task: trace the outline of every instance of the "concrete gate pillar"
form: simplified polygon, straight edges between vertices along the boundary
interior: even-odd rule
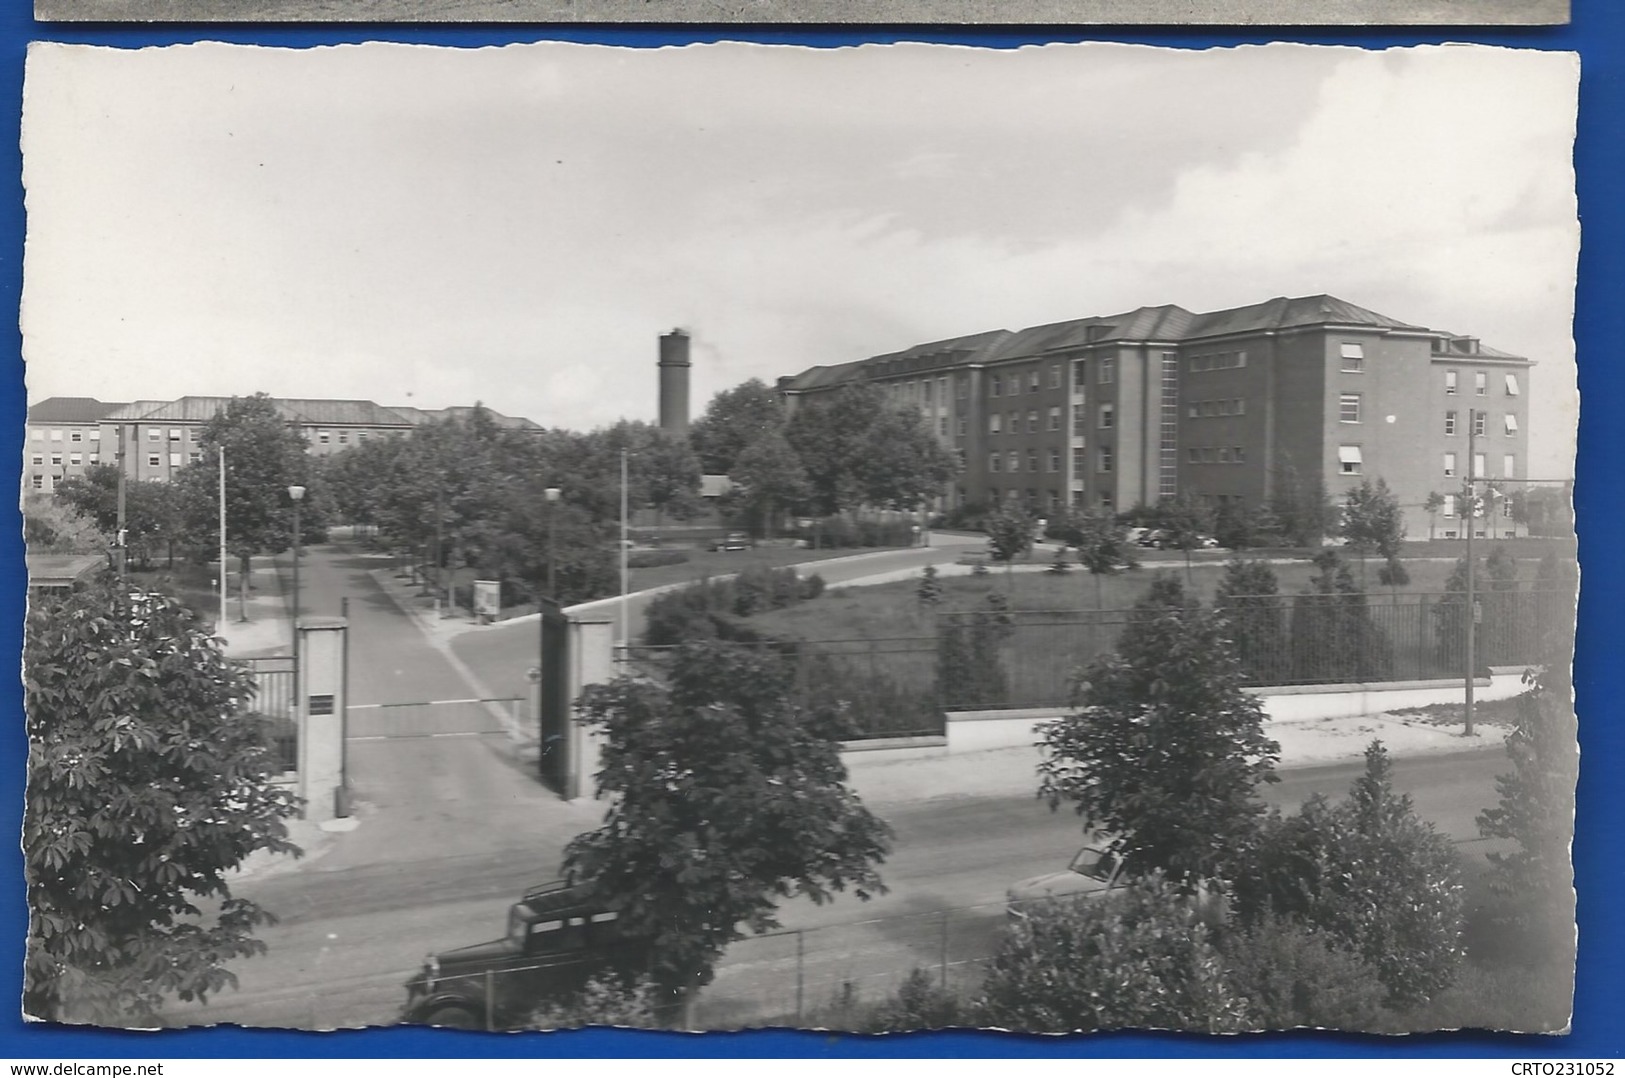
[[[569,626],[569,699],[571,703],[573,729],[570,733],[568,778],[561,795],[567,800],[594,797],[595,777],[600,768],[601,734],[580,725],[575,703],[586,686],[610,682],[617,674],[614,659],[615,628],[612,618],[572,617]]]
[[[321,824],[347,813],[344,785],[345,773],[346,692],[345,675],[348,621],[342,617],[310,616],[300,618],[296,627],[298,742],[298,794],[304,801],[304,818]]]

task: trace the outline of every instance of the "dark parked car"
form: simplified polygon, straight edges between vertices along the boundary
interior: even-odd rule
[[[727,534],[724,538],[713,541],[710,548],[713,551],[742,551],[751,548],[751,538],[745,533],[736,532]]]
[[[608,974],[630,977],[648,969],[648,947],[622,936],[618,915],[595,900],[591,886],[554,882],[532,889],[510,908],[506,935],[496,940],[432,954],[425,961],[424,968],[407,983],[408,996],[403,1021],[456,1028],[499,1029],[521,1027],[538,1005],[578,993],[593,977]]]

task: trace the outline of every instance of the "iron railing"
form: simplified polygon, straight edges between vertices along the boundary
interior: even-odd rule
[[[244,709],[249,713],[261,715],[270,720],[274,747],[280,770],[285,774],[296,772],[298,757],[297,686],[297,670],[294,657],[289,655],[240,659],[255,686],[253,696]]]

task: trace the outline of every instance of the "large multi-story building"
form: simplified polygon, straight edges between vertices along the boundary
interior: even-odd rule
[[[227,406],[231,398],[190,396],[171,401],[102,402],[94,398],[52,397],[30,407],[24,452],[23,489],[51,491],[60,480],[83,473],[92,464],[116,464],[122,448],[125,474],[135,480],[169,480],[181,467],[200,459],[202,426]],[[305,436],[310,453],[323,456],[376,437],[409,433],[422,424],[472,412],[472,408],[420,409],[413,407],[383,407],[369,400],[272,399],[279,413]],[[541,427],[527,419],[509,417],[485,410],[500,426],[539,431]]]
[[[1383,477],[1404,507],[1408,535],[1426,537],[1431,523],[1423,505],[1432,491],[1445,496],[1439,534],[1457,534],[1456,497],[1465,478],[1527,479],[1527,391],[1531,360],[1484,347],[1476,339],[1405,323],[1332,297],[1279,298],[1232,310],[1196,314],[1171,304],[1011,331],[999,330],[927,344],[838,366],[816,367],[778,382],[789,408],[858,380],[882,386],[894,399],[914,405],[963,466],[943,505],[1018,502],[1041,514],[1073,506],[1121,510],[1185,493],[1212,504],[1261,505],[1283,482],[1320,480],[1336,499],[1366,477]],[[1504,508],[1479,519],[1477,534],[1511,535],[1516,527]],[[1469,424],[1477,429],[1475,460],[1468,460]]]

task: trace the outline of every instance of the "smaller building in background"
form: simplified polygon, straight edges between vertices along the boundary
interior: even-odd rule
[[[232,397],[189,396],[169,401],[104,402],[88,397],[51,397],[30,407],[25,441],[23,477],[24,491],[52,491],[61,480],[82,474],[93,464],[117,464],[122,452],[124,472],[129,479],[167,481],[183,466],[201,460],[201,432],[205,424],[228,405]],[[302,432],[312,455],[327,455],[375,438],[409,434],[421,425],[449,418],[466,418],[475,409],[462,406],[436,410],[382,406],[370,400],[271,398],[284,419]],[[509,417],[486,408],[487,414],[502,427],[540,432],[543,428],[528,419]]]

